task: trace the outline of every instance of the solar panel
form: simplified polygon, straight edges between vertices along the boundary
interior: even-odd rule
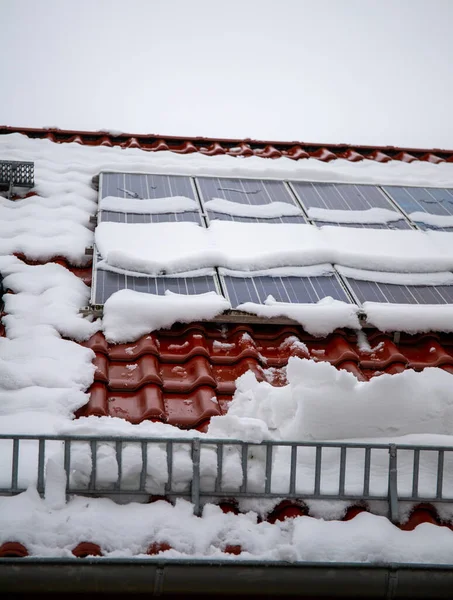
[[[212,291],[218,292],[219,286],[215,275],[204,275],[188,277],[152,277],[134,276],[111,272],[101,269],[97,269],[96,273],[95,290],[93,304],[102,305],[114,293],[123,289],[131,289],[139,292],[162,295],[168,290],[174,293],[191,295],[204,293]]]
[[[453,216],[453,189],[392,186],[385,186],[383,188],[401,209],[405,211],[408,215],[415,212],[424,212],[432,215],[447,216]],[[445,227],[427,224],[416,220],[415,221],[422,230],[430,229],[448,231],[453,231],[453,226],[449,227]]]
[[[345,277],[346,281],[361,304],[366,301],[375,302],[403,304],[453,304],[453,285],[402,285],[382,283],[354,279],[350,277]]]
[[[278,302],[295,303],[315,303],[328,295],[335,299],[350,303],[350,299],[335,274],[309,277],[291,276],[261,276],[247,277],[233,276],[225,274],[223,277],[230,302],[234,308],[243,303],[248,302],[263,304],[269,295],[273,296]]]
[[[394,207],[386,196],[377,186],[367,185],[341,184],[309,182],[291,182],[292,187],[305,209],[316,208],[328,210],[357,211],[364,211],[375,208],[390,210],[398,214]],[[384,224],[352,223],[343,223],[332,221],[316,220],[317,225],[327,224],[331,225],[386,229],[411,229],[410,225],[401,214],[401,219]]]
[[[195,222],[203,225],[200,211],[174,212],[170,209],[168,213],[154,214],[150,213],[140,214],[134,213],[133,210],[127,211],[127,201],[130,200],[167,198],[181,196],[194,200],[198,203],[197,196],[190,177],[162,175],[117,173],[103,173],[101,180],[100,199],[111,196],[124,199],[125,212],[117,212],[109,210],[100,210],[98,218],[99,222],[107,221],[112,222],[135,223],[184,222]]]
[[[283,181],[227,178],[200,177],[196,179],[201,198],[204,203],[216,198],[222,199],[242,205],[251,206],[269,205],[276,202],[285,203],[300,210],[300,215],[281,216],[270,218],[265,218],[250,216],[238,216],[214,211],[207,208],[206,211],[210,219],[228,220],[238,222],[291,223],[307,223],[300,209]]]

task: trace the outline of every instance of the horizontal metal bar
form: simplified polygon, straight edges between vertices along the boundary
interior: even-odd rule
[[[0,434],[0,440],[28,440],[63,441],[108,442],[139,443],[143,442],[159,444],[169,442],[191,444],[194,437],[167,437],[157,438],[122,436],[88,436],[44,435],[12,434],[10,435]],[[362,449],[367,448],[388,450],[390,444],[366,443],[327,442],[306,441],[302,442],[294,441],[284,441],[264,440],[259,443],[254,443],[248,442],[250,446],[262,447],[267,445],[274,446],[321,447],[336,448],[353,448]],[[398,444],[392,444],[398,449],[432,451],[437,451],[441,450],[453,452],[453,446],[435,446]],[[200,437],[199,440],[201,445],[223,444],[224,445],[242,445],[247,442],[237,439],[208,438],[204,439]]]

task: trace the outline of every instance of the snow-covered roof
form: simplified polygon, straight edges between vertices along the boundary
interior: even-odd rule
[[[274,301],[245,307],[241,319],[221,314],[232,305],[217,293],[186,297],[170,294],[154,297],[129,290],[118,291],[106,302],[103,320],[80,310],[89,305],[91,257],[86,252],[96,238],[91,217],[98,212],[98,193],[93,183],[102,171],[362,183],[366,184],[453,187],[453,166],[446,151],[417,151],[220,140],[162,140],[101,133],[83,134],[33,130],[23,133],[0,131],[0,160],[32,160],[35,164],[35,188],[25,198],[0,199],[0,269],[5,290],[2,336],[0,340],[0,434],[75,435],[79,434],[148,437],[220,437],[259,441],[264,439],[393,441],[450,446],[453,360],[452,305],[389,308],[376,302],[363,305],[370,329],[363,331],[360,310],[353,304],[330,299],[314,305],[283,305]],[[145,553],[152,530],[155,540],[170,544],[169,557],[189,554],[194,557],[223,555],[224,540],[237,541],[245,556],[287,560],[368,560],[369,556],[417,562],[446,562],[453,546],[453,533],[442,528],[412,531],[411,538],[382,518],[385,508],[373,506],[373,513],[342,523],[299,517],[292,522],[258,523],[257,512],[241,515],[227,514],[208,504],[202,517],[194,517],[187,502],[168,505],[118,506],[108,499],[81,500],[77,498],[62,506],[57,475],[45,500],[32,491],[14,498],[0,498],[0,542],[21,541],[32,555],[65,556],[81,541],[96,541],[107,556],[135,556]],[[385,284],[452,285],[453,233],[322,227],[306,224],[250,224],[213,221],[208,229],[189,223],[132,225],[103,222],[97,226],[96,245],[108,268],[155,276],[164,269],[170,275],[195,269],[227,269],[231,275],[245,270],[263,274],[274,268],[299,277],[302,269],[330,269],[323,263],[335,263],[344,275]],[[312,517],[342,518],[349,502],[330,503],[306,502]],[[112,453],[108,449],[97,465],[107,487],[119,476]],[[186,451],[181,451],[173,475],[183,486],[190,463]],[[90,456],[81,451],[72,468],[84,479],[91,469]],[[34,484],[36,461],[21,460],[20,479]],[[278,502],[252,502],[241,507],[267,514]],[[0,471],[10,468],[10,446],[5,440]],[[49,473],[58,473],[58,451],[49,457]],[[367,542],[355,543],[357,527],[368,530]],[[192,210],[187,198],[178,198],[174,210]],[[121,210],[117,198],[102,200],[108,210]],[[225,202],[213,199],[215,211],[232,211]],[[155,482],[165,475],[157,468],[148,475]],[[450,521],[449,504],[438,513]],[[401,520],[409,518],[410,505],[402,508]],[[139,529],[133,525],[139,510],[143,513]],[[137,475],[131,451],[131,481]],[[339,477],[333,461],[330,470],[332,480]],[[230,473],[234,479],[238,467],[232,459]],[[209,460],[202,475],[213,476]],[[307,538],[318,553],[307,552]],[[379,485],[385,485],[389,473],[384,471]],[[249,313],[264,317],[256,324]],[[280,324],[265,320],[279,316]],[[385,541],[382,527],[390,528]]]

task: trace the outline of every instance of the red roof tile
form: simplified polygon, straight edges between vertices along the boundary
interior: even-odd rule
[[[160,136],[152,134],[140,135],[124,133],[120,134],[111,134],[99,131],[93,132],[82,132],[70,130],[12,127],[0,126],[0,134],[22,133],[32,138],[45,138],[57,143],[76,143],[93,146],[119,146],[123,148],[137,148],[147,151],[170,151],[180,154],[198,153],[210,155],[228,154],[234,156],[260,156],[266,158],[278,158],[282,156],[295,160],[314,158],[326,162],[340,158],[355,162],[366,159],[384,162],[395,160],[406,162],[417,160],[435,163],[446,161],[453,162],[453,150],[401,148],[389,146],[384,147],[344,144],[316,144],[304,142],[296,142],[226,139],[216,139],[200,137],[185,138],[173,136]]]
[[[291,355],[329,363],[352,373],[362,382],[384,373],[394,374],[409,369],[421,370],[427,367],[440,367],[453,373],[453,335],[402,335],[398,344],[389,336],[376,331],[369,332],[371,351],[361,351],[354,335],[344,331],[338,331],[321,340],[310,336],[297,326],[216,324],[194,323],[187,326],[180,325],[145,336],[131,344],[109,345],[101,333],[94,335],[85,345],[95,352],[96,373],[89,403],[79,411],[78,416],[98,415],[122,417],[133,423],[138,423],[148,419],[172,424],[182,428],[204,428],[212,416],[224,414],[234,393],[236,378],[251,369],[259,380],[278,386],[286,384],[285,368]]]

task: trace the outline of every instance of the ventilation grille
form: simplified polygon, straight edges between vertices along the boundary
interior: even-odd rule
[[[0,186],[16,186],[30,188],[34,185],[34,162],[3,161],[0,161]]]

